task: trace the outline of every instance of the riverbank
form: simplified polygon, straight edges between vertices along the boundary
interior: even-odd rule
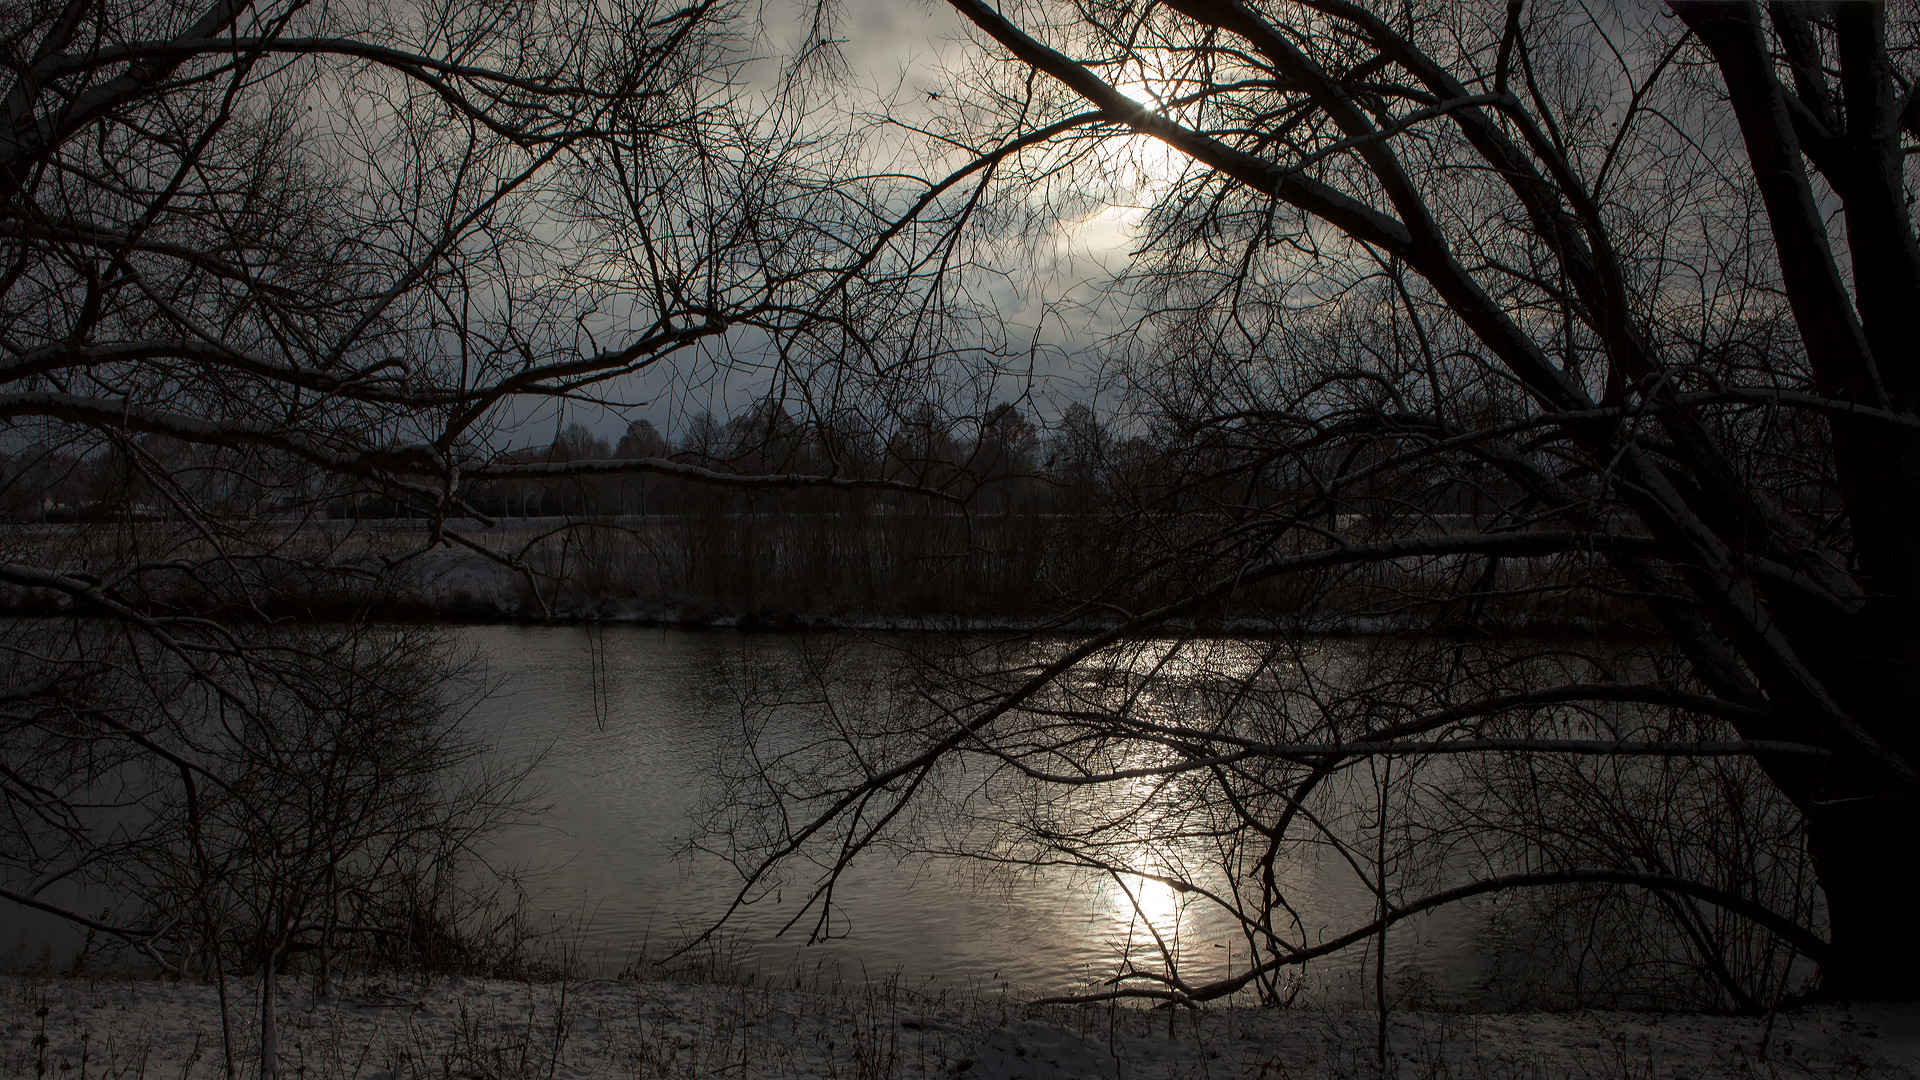
[[[624,623],[663,627],[765,630],[1099,632],[1183,596],[1214,567],[1170,574],[1159,553],[1134,551],[1123,537],[1095,537],[1089,523],[1043,515],[950,515],[933,517],[727,514],[634,514],[590,519],[542,518],[447,522],[479,546],[440,543],[417,519],[309,521],[263,525],[271,559],[233,560],[181,524],[149,523],[150,543],[175,557],[142,583],[148,598],[180,611],[225,619],[362,620],[463,624]],[[1347,635],[1452,632],[1589,636],[1641,625],[1645,614],[1619,602],[1574,606],[1550,584],[1571,568],[1506,566],[1480,586],[1491,591],[1468,610],[1422,602],[1444,594],[1461,567],[1458,557],[1383,561],[1300,582],[1250,584],[1234,602],[1162,624],[1166,632]],[[0,548],[70,551],[76,566],[111,560],[111,535],[92,525],[17,523],[0,524]],[[76,601],[64,592],[0,584],[0,613],[31,617],[67,615]]]
[[[1110,1006],[1030,1006],[1007,995],[919,994],[892,982],[842,991],[660,981],[350,980],[325,997],[289,977],[277,996],[282,1075],[311,1080],[400,1080],[413,1077],[564,1078],[731,1078],[968,1077],[974,1080],[1079,1076],[1321,1078],[1375,1076],[1376,1017],[1372,1012],[1226,1007],[1174,1012]],[[1588,1011],[1554,1014],[1395,1013],[1390,1017],[1388,1075],[1403,1078],[1659,1078],[1920,1077],[1920,1005],[1822,1005],[1783,1013],[1774,1019]],[[68,1080],[190,1079],[222,1076],[225,1053],[214,987],[170,980],[0,979],[0,1074]],[[258,1075],[258,1003],[253,982],[230,984],[230,1034],[243,1076]]]

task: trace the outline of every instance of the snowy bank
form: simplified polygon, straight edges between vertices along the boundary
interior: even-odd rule
[[[1218,1008],[1195,1012],[1099,1007],[1029,1007],[1011,999],[927,997],[887,985],[847,995],[743,986],[612,980],[537,984],[448,978],[423,984],[354,980],[318,1000],[288,977],[279,1000],[281,1075],[305,1080],[426,1078],[823,1078],[964,1077],[981,1080],[1100,1077],[1314,1078],[1375,1076],[1376,1017],[1371,1012]],[[1389,1027],[1390,1077],[1507,1078],[1920,1077],[1920,1006],[1818,1006],[1762,1019],[1596,1012],[1557,1014],[1393,1013]],[[218,1077],[226,1058],[215,987],[165,980],[0,979],[0,1074],[71,1080]],[[257,1076],[257,1001],[248,982],[230,984],[230,1036],[243,1076]]]

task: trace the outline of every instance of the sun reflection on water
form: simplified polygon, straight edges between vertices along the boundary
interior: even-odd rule
[[[1178,879],[1161,867],[1135,873],[1120,872],[1110,876],[1102,905],[1104,909],[1104,936],[1118,959],[1136,966],[1157,968],[1164,965],[1168,953],[1177,958],[1183,951],[1182,940],[1188,930],[1186,897],[1168,879]]]
[[[1164,936],[1177,931],[1180,915],[1180,896],[1169,883],[1149,878],[1139,878],[1133,888],[1132,906],[1140,919]]]

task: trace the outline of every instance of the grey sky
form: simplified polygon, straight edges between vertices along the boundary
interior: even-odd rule
[[[1005,319],[1009,346],[1032,345],[1031,357],[1013,365],[1020,370],[981,395],[990,400],[1027,397],[1027,411],[1045,417],[1086,396],[1083,353],[1104,328],[1090,323],[1082,307],[1094,298],[1094,283],[1107,277],[1125,255],[1130,213],[1117,207],[1036,246],[1035,260],[1021,268],[1024,275],[991,289],[993,302]],[[912,124],[929,116],[929,92],[946,92],[951,71],[963,69],[972,45],[961,20],[948,4],[921,0],[842,0],[827,7],[820,29],[833,41],[841,78],[814,90],[824,110],[874,110],[884,105],[888,115]],[[675,434],[700,410],[724,416],[765,394],[765,381],[750,371],[716,373],[690,357],[679,368],[651,373],[620,397],[646,404],[620,411],[571,406],[564,418],[551,412],[516,423],[517,442],[544,443],[563,422],[582,422],[607,439],[616,438],[629,419],[646,419]],[[815,25],[815,6],[805,0],[766,0],[760,11],[760,32],[769,56],[746,73],[755,91],[770,91],[793,54],[804,48]]]

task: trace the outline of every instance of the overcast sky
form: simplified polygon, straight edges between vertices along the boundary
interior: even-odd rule
[[[1094,287],[1126,258],[1128,231],[1138,213],[1118,206],[1066,229],[1042,253],[1042,273],[1032,274],[1016,288],[1001,288],[994,297],[1014,342],[1033,345],[1031,383],[1020,377],[1005,378],[988,396],[994,400],[1025,397],[1025,410],[1043,420],[1089,394],[1085,354],[1108,326],[1089,322],[1084,312],[1062,313],[1060,301],[1092,300]],[[963,70],[970,51],[979,48],[968,39],[961,19],[948,4],[918,0],[842,0],[831,7],[824,33],[834,41],[843,67],[839,85],[832,90],[835,109],[889,102],[889,114],[910,121],[927,115],[928,92],[947,92],[952,71]],[[623,411],[574,407],[562,418],[550,411],[523,420],[513,441],[544,444],[562,422],[582,422],[609,440],[617,437],[629,419],[646,419],[670,434],[677,434],[694,414],[705,409],[723,417],[765,394],[763,381],[734,372],[689,389],[686,378],[703,370],[691,357],[679,372],[650,374],[623,396],[637,405]],[[783,61],[808,41],[814,8],[804,0],[763,0],[761,31],[769,52],[768,62],[751,67],[751,82],[766,90],[777,79]]]

